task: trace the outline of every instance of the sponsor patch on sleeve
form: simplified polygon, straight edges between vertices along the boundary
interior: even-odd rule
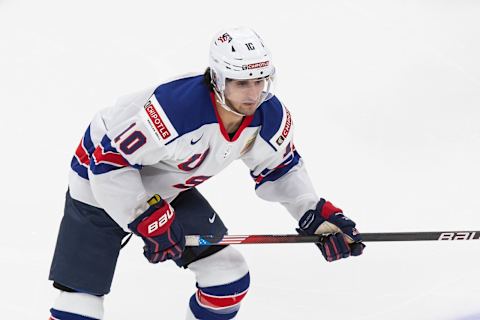
[[[292,129],[292,120],[291,115],[287,108],[286,107],[282,105],[284,113],[280,127],[280,128],[271,139],[270,142],[273,145],[277,148],[281,147],[286,140],[290,133]]]
[[[174,139],[179,135],[169,120],[163,109],[158,102],[154,94],[148,101],[144,106],[144,112],[142,112],[142,116],[145,121],[148,125],[154,135],[164,144],[165,144]]]

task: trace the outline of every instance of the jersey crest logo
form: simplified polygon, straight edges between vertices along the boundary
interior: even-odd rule
[[[240,152],[240,156],[244,155],[245,154],[252,149],[254,143],[256,139],[258,132],[258,130],[257,130],[254,135],[251,136],[246,142],[243,148],[242,148]]]

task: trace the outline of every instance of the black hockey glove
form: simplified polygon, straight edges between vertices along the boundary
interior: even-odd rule
[[[361,255],[365,246],[362,242],[361,236],[355,227],[357,225],[342,213],[342,210],[337,208],[332,204],[322,198],[318,203],[314,210],[309,210],[301,217],[297,231],[301,235],[325,235],[321,242],[316,244],[318,246],[326,260],[330,262],[351,256],[356,256]]]
[[[144,252],[144,256],[152,263],[162,262],[168,259],[176,259],[181,256],[185,247],[185,237],[182,226],[175,220],[175,213],[173,208],[156,194],[148,201],[150,206],[147,210],[128,225],[129,229],[135,234],[141,237],[145,241]]]

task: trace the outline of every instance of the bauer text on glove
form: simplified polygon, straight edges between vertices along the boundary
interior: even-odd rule
[[[144,249],[144,256],[152,263],[162,262],[168,259],[176,259],[180,257],[185,247],[185,237],[182,226],[175,219],[175,212],[173,208],[170,204],[162,199],[157,194],[149,200],[150,207],[147,210],[128,225],[129,229],[144,240],[145,244]]]

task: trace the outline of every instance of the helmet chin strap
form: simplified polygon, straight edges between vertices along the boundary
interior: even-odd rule
[[[214,89],[215,96],[216,96],[218,101],[219,101],[221,106],[226,110],[233,113],[234,114],[240,116],[246,116],[246,115],[235,111],[230,107],[227,104],[225,100],[224,94],[222,91],[221,95],[216,89]]]

